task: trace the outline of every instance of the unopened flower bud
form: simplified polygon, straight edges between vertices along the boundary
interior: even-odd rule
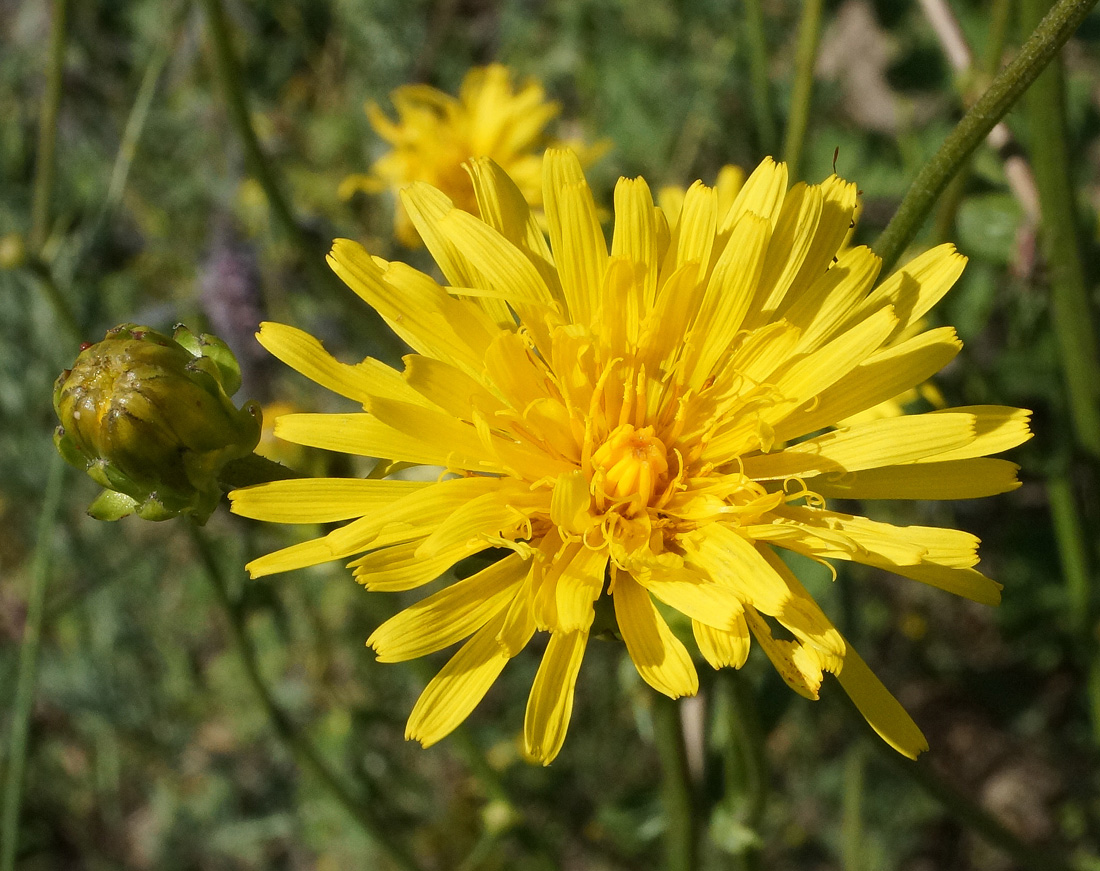
[[[260,405],[252,400],[239,410],[228,397],[240,386],[240,369],[225,343],[211,335],[196,335],[180,325],[171,338],[147,327],[125,324],[110,330],[103,341],[84,347],[71,370],[64,371],[55,384],[54,406],[61,423],[54,436],[58,450],[67,461],[85,471],[106,490],[89,509],[98,519],[116,519],[131,513],[155,521],[187,513],[203,523],[222,498],[218,475],[227,463],[251,455],[261,433]]]

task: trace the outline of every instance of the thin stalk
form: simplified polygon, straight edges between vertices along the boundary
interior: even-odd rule
[[[262,149],[252,124],[247,95],[242,85],[243,76],[232,46],[230,31],[221,0],[202,0],[217,73],[220,80],[230,121],[244,149],[247,165],[264,191],[275,219],[294,245],[309,255],[306,259],[311,262],[319,255],[309,244],[301,227],[295,219],[274,172]]]
[[[1061,60],[1056,58],[1044,74],[1035,81],[1026,98],[1030,152],[1038,187],[1043,220],[1041,234],[1050,284],[1053,320],[1069,402],[1071,423],[1076,443],[1094,459],[1100,459],[1100,361],[1090,298],[1081,256],[1067,142],[1064,84]],[[1024,0],[1020,8],[1024,23],[1038,20],[1046,6],[1045,0]]]
[[[24,632],[19,654],[18,674],[12,706],[12,719],[4,784],[2,813],[0,817],[0,871],[13,871],[15,866],[30,717],[34,698],[50,562],[54,540],[52,534],[61,504],[66,465],[58,454],[52,458],[43,499],[31,565],[31,587],[28,600]]]
[[[1011,18],[1013,4],[1012,0],[993,0],[988,16],[989,25],[987,29],[986,46],[986,52],[983,59],[982,70],[990,79],[996,75],[1001,66]]]
[[[799,27],[795,63],[795,73],[783,149],[783,159],[787,163],[789,176],[795,179],[800,178],[800,166],[812,101],[814,70],[821,31],[823,0],[804,0]]]
[[[844,766],[841,823],[841,868],[845,871],[862,871],[865,866],[864,857],[863,799],[866,763],[865,745],[858,743],[850,747],[846,754]]]
[[[753,837],[748,837],[737,858],[739,867],[744,871],[752,871],[759,867],[759,828],[765,811],[768,788],[768,773],[763,738],[749,684],[738,670],[724,669],[717,674],[714,686],[716,713],[726,717],[727,733],[723,749],[723,769],[725,792],[722,802],[730,816]]]
[[[758,146],[764,154],[772,154],[777,144],[778,139],[770,93],[767,44],[761,0],[744,0],[745,28],[750,78],[750,95],[757,136]]]
[[[738,752],[745,809],[743,821],[746,826],[756,832],[763,818],[769,790],[768,767],[764,744],[764,736],[757,716],[756,707],[748,681],[738,670],[724,669],[718,673],[718,686],[728,702],[731,716],[731,736]]]
[[[1035,80],[1096,4],[1097,0],[1060,0],[1036,28],[1012,62],[1002,71],[949,135],[938,151],[921,169],[894,216],[872,247],[883,260],[883,274],[889,271],[918,232],[947,184],[998,122]]]
[[[58,114],[63,88],[64,60],[67,36],[68,0],[54,0],[51,17],[46,87],[44,92],[40,117],[28,247],[33,256],[39,254],[48,237],[50,217],[50,204],[52,197],[56,164],[55,158]]]
[[[317,289],[339,303],[344,303],[350,299],[343,285],[325,264],[323,247],[310,237],[295,218],[290,205],[283,193],[272,165],[263,152],[253,126],[240,67],[233,49],[229,26],[221,0],[202,0],[207,22],[217,75],[221,82],[230,121],[243,146],[248,167],[263,189],[276,222],[298,252],[302,264]],[[351,309],[349,320],[363,332],[369,335],[381,352],[396,359],[404,352],[405,346],[383,323],[380,317],[371,310]]]
[[[276,734],[303,768],[307,770],[357,823],[367,835],[388,857],[395,866],[403,871],[420,871],[419,865],[391,836],[384,823],[367,803],[357,798],[328,765],[313,743],[297,729],[290,717],[278,704],[260,672],[255,650],[249,637],[241,610],[231,597],[226,579],[211,545],[198,528],[188,523],[193,543],[204,567],[206,576],[227,619],[236,651],[247,678],[261,702]]]
[[[32,253],[28,256],[23,275],[41,291],[54,314],[57,324],[76,345],[84,336],[73,307],[58,285],[50,266],[40,259],[37,255]]]
[[[655,738],[663,772],[662,784],[665,814],[666,871],[696,871],[698,829],[695,814],[695,799],[689,771],[679,706],[673,699],[654,693],[653,715]]]

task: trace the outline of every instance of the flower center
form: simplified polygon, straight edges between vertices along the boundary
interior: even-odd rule
[[[668,468],[667,447],[655,434],[652,425],[638,429],[627,423],[614,429],[592,456],[592,466],[596,474],[593,480],[594,488],[598,485],[603,495],[612,500],[630,500],[637,509],[647,506],[655,493],[666,483]]]

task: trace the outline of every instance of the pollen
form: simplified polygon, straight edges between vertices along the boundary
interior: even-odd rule
[[[623,424],[614,429],[592,456],[593,486],[595,492],[613,501],[630,502],[635,509],[641,509],[649,505],[653,497],[665,484],[669,468],[667,447],[655,434],[652,425],[637,429],[633,425]]]

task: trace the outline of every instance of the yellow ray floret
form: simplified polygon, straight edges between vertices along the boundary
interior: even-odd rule
[[[1028,411],[976,405],[892,418],[861,413],[926,381],[962,347],[950,326],[923,331],[916,321],[955,283],[966,261],[950,244],[933,248],[877,285],[879,259],[866,249],[845,247],[857,207],[855,186],[834,176],[819,185],[788,185],[786,166],[767,160],[746,179],[730,177],[715,190],[698,182],[660,208],[643,179],[622,179],[616,187],[610,245],[577,156],[553,148],[540,160],[546,236],[515,179],[488,158],[469,164],[477,208],[466,208],[435,186],[415,184],[405,195],[408,218],[440,266],[446,285],[401,264],[382,261],[346,239],[333,244],[331,266],[413,348],[401,372],[374,361],[341,363],[305,332],[265,323],[259,338],[270,351],[303,375],[359,403],[364,411],[280,417],[276,435],[298,443],[430,468],[422,480],[309,480],[260,485],[231,493],[236,513],[272,522],[344,525],[249,563],[254,576],[348,558],[357,580],[371,591],[413,590],[443,576],[442,588],[379,625],[368,641],[383,662],[404,660],[461,644],[412,709],[406,735],[428,745],[445,736],[469,715],[509,661],[540,634],[546,642],[527,706],[523,735],[527,756],[547,764],[563,746],[595,607],[607,597],[626,650],[643,681],[670,697],[694,694],[699,686],[687,625],[701,659],[714,668],[743,666],[754,638],[792,690],[815,699],[832,673],[877,733],[911,758],[927,747],[920,730],[841,635],[783,559],[783,552],[862,563],[984,603],[998,603],[1001,587],[976,569],[978,540],[967,532],[923,526],[897,526],[830,509],[826,499],[970,499],[1009,491],[1018,485],[1014,463],[988,457],[1029,439]],[[464,577],[465,558],[502,547],[509,555]]]

